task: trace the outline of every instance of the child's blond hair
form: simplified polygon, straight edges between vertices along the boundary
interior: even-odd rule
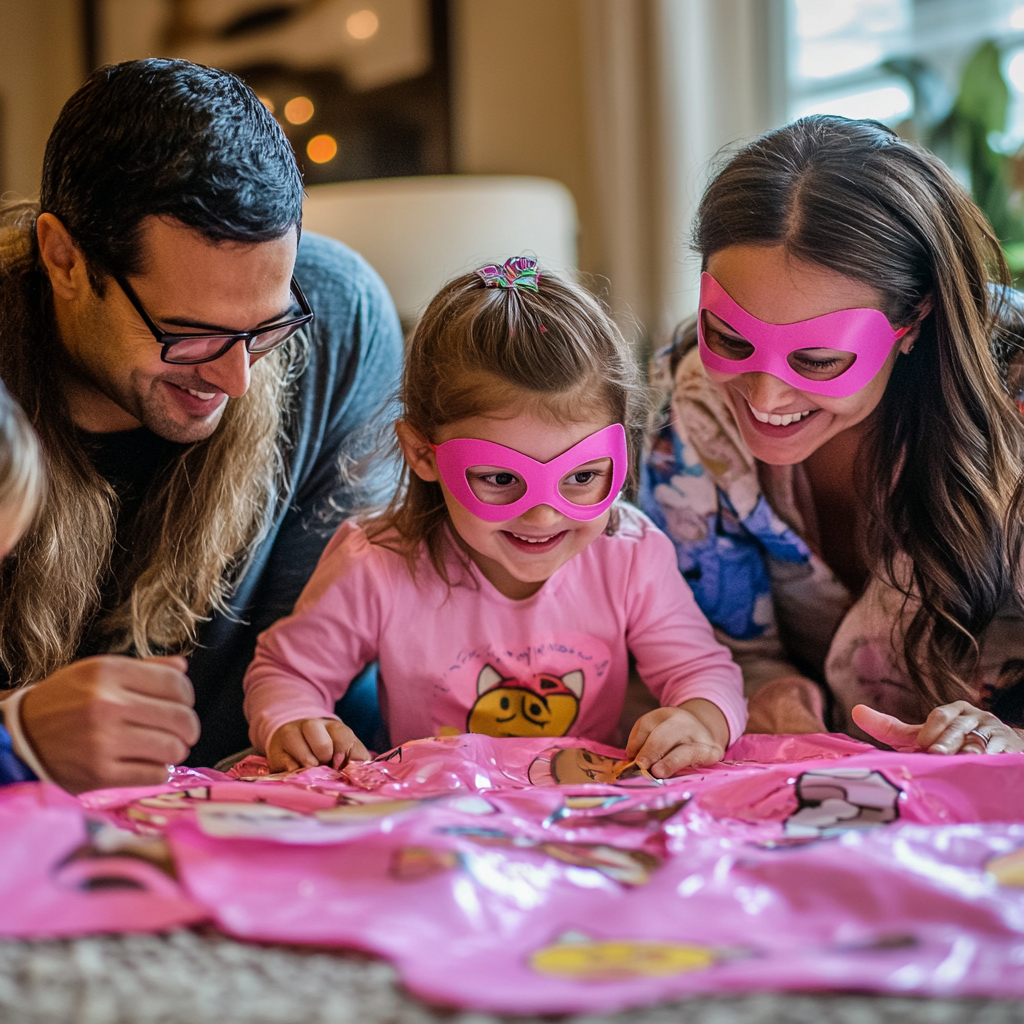
[[[452,280],[433,298],[414,332],[406,359],[399,398],[404,422],[426,440],[434,441],[438,427],[518,403],[525,410],[560,421],[579,422],[604,413],[627,429],[630,460],[629,485],[635,487],[639,454],[650,404],[645,376],[629,344],[600,303],[583,288],[541,270],[536,291],[518,287],[487,287],[475,272]],[[371,537],[405,554],[413,566],[419,544],[426,543],[434,567],[445,582],[451,583],[445,568],[446,507],[439,483],[421,480],[404,465],[400,489],[384,513],[363,524]],[[610,528],[615,529],[614,508]]]
[[[12,547],[29,526],[40,504],[44,486],[44,476],[39,445],[36,435],[20,406],[9,394],[4,386],[0,383],[0,545]],[[7,555],[7,550],[0,550],[0,555]]]

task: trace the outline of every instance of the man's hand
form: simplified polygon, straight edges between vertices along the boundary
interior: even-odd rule
[[[1024,736],[1018,731],[1006,725],[993,715],[974,707],[964,700],[934,708],[923,725],[907,724],[892,716],[879,712],[864,705],[857,705],[852,710],[853,720],[864,732],[898,751],[924,751],[937,754],[977,753],[997,753],[1011,751],[1024,751]]]
[[[639,766],[648,770],[655,778],[668,778],[685,767],[715,764],[723,758],[729,737],[729,730],[725,717],[719,708],[708,700],[693,699],[677,707],[662,707],[643,715],[632,728],[626,748],[627,759],[635,759]]]
[[[102,787],[158,784],[167,779],[167,766],[184,760],[200,734],[199,720],[192,707],[194,700],[185,657],[172,656],[141,659],[105,654],[72,663],[31,687],[20,703],[22,731],[39,760],[55,782],[73,794]]]
[[[292,771],[327,763],[338,770],[350,760],[364,761],[370,759],[370,754],[350,729],[337,719],[319,718],[308,718],[287,723],[275,730],[268,744],[266,755],[271,772]]]

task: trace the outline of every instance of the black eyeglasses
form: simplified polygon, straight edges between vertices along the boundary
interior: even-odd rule
[[[295,334],[300,328],[313,320],[314,315],[296,279],[292,277],[290,287],[302,314],[278,323],[251,331],[231,333],[173,333],[161,331],[147,313],[131,287],[123,277],[115,275],[115,279],[154,337],[162,345],[161,360],[173,364],[196,364],[217,360],[239,341],[244,342],[248,354],[264,354],[281,345]]]

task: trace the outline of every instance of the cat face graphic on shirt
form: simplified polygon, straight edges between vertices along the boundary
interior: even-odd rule
[[[467,731],[497,737],[565,736],[577,717],[584,686],[584,671],[576,669],[560,677],[549,673],[538,673],[526,680],[504,677],[488,662],[480,672],[477,681],[478,697],[467,717]]]

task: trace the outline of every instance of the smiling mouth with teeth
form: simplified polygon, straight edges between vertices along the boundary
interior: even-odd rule
[[[764,413],[756,409],[748,402],[748,406],[754,418],[759,422],[779,426],[786,426],[804,419],[816,410],[808,410],[784,415]]]
[[[205,401],[211,400],[217,396],[218,392],[206,393],[202,392],[186,387],[179,385],[174,385],[180,389],[185,391],[193,396]]]
[[[511,536],[520,541],[532,544],[542,544],[550,541],[559,535],[558,533],[544,537],[532,537],[515,534],[509,531]]]

